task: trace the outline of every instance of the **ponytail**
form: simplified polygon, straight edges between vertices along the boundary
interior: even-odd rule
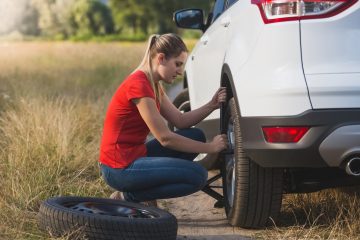
[[[151,35],[149,38],[147,47],[145,53],[144,57],[137,69],[144,69],[153,89],[155,96],[155,100],[161,103],[161,95],[164,91],[162,86],[160,82],[154,82],[152,72],[152,58],[158,53],[164,53],[166,58],[179,56],[183,52],[188,52],[186,46],[180,37],[175,34],[169,33],[170,34],[156,35]]]
[[[143,68],[145,70],[145,74],[146,74],[149,80],[155,95],[155,100],[159,102],[160,103],[161,102],[160,91],[160,87],[162,90],[162,87],[160,83],[159,82],[155,83],[153,79],[152,70],[151,55],[151,50],[154,45],[156,41],[156,39],[160,36],[154,34],[149,37],[148,44],[145,53],[144,57],[141,63],[138,67],[137,69]]]
[[[146,48],[144,57],[137,69],[141,68],[142,67],[148,67],[148,63],[152,61],[150,61],[151,55],[151,49],[159,35],[154,35],[156,34],[152,35],[151,35],[148,40],[147,48]]]

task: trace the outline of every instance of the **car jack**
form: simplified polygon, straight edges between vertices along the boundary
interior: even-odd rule
[[[211,185],[212,183],[221,178],[221,173],[220,173],[215,176],[207,180],[207,182],[206,186],[201,190],[205,193],[217,200],[217,201],[214,205],[215,208],[223,208],[224,206],[224,197],[213,189],[218,188],[224,188],[221,186],[215,186]]]

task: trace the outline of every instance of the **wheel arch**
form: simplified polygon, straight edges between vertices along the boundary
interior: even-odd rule
[[[238,100],[236,89],[234,82],[234,79],[230,69],[229,65],[225,63],[222,68],[220,86],[222,87],[226,87],[227,91],[227,96],[226,103],[221,106],[220,113],[220,115],[221,129],[222,133],[225,128],[224,124],[222,120],[224,117],[229,100],[230,100],[233,96],[241,117],[241,111],[240,106]]]
[[[188,88],[188,83],[187,76],[186,72],[184,72],[183,83],[183,89]]]

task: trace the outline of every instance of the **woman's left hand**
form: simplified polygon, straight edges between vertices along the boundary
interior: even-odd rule
[[[211,100],[209,104],[213,107],[214,110],[219,108],[222,105],[220,104],[225,102],[227,98],[226,97],[226,87],[220,87],[216,92]]]

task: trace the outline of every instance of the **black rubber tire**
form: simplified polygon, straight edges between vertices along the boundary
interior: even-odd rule
[[[73,232],[78,232],[75,236],[71,235],[71,239],[78,238],[84,239],[105,240],[111,239],[122,240],[128,239],[137,240],[175,240],[177,235],[177,220],[173,215],[163,210],[153,207],[149,207],[139,204],[116,200],[99,198],[73,197],[57,197],[46,200],[42,203],[39,212],[39,224],[40,228],[56,237],[60,237]],[[115,207],[119,206],[123,206],[127,207],[148,213],[157,217],[151,218],[133,218],[118,216],[105,215],[89,211],[83,211],[75,210],[71,207],[77,204],[83,204],[81,203],[101,204],[106,207],[111,206]]]
[[[268,168],[264,168],[258,165],[249,158],[244,152],[242,146],[242,140],[240,124],[240,113],[233,97],[228,104],[224,116],[224,121],[227,132],[230,121],[232,121],[234,132],[234,149],[235,183],[232,207],[227,194],[228,189],[227,184],[231,175],[226,171],[226,159],[221,169],[222,173],[225,207],[227,217],[231,225],[246,228],[260,228],[276,220],[280,212],[283,188],[283,169]]]
[[[190,106],[189,97],[189,93],[187,88],[185,88],[177,95],[173,101],[174,106],[180,110],[181,111],[187,112],[191,110]],[[170,123],[168,123],[168,125],[169,129],[173,131],[176,130],[175,126],[174,126]]]
[[[173,103],[178,109],[184,102],[189,101],[189,93],[187,88],[184,89],[177,95],[173,101]]]

